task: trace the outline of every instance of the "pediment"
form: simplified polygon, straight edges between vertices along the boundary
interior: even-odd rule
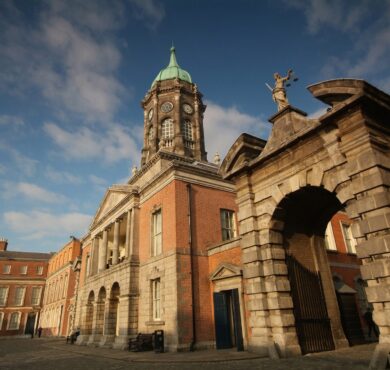
[[[128,185],[114,185],[107,190],[99,207],[96,213],[90,228],[92,228],[102,219],[108,214],[127,197],[132,193],[133,187]]]
[[[247,165],[253,159],[259,156],[266,144],[266,141],[251,135],[245,133],[240,135],[234,143],[229,150],[222,163],[219,172],[224,178],[229,178],[231,175]]]
[[[210,276],[210,281],[223,279],[240,276],[242,275],[242,271],[240,267],[232,264],[226,263],[221,263]]]

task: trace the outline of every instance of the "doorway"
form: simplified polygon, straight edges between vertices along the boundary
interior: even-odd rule
[[[240,309],[239,294],[238,288],[219,292],[215,292],[213,295],[214,301],[214,314],[215,324],[216,346],[217,349],[223,349],[236,347],[238,351],[244,351]]]
[[[34,334],[35,323],[36,315],[35,313],[29,313],[27,319],[25,330],[25,334]]]

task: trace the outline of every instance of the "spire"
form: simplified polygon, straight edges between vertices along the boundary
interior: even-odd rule
[[[172,44],[172,47],[170,49],[170,53],[171,53],[170,57],[170,61],[168,67],[168,68],[171,67],[179,67],[179,66],[176,59],[175,50],[175,48]]]

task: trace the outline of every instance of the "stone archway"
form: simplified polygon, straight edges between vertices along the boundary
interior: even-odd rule
[[[102,337],[104,330],[105,305],[106,303],[106,292],[105,287],[101,287],[98,294],[96,303],[94,301],[94,310],[93,325],[92,332],[90,336],[88,341],[88,345],[92,345],[93,346],[97,345],[100,341]]]
[[[95,296],[93,291],[92,290],[89,294],[87,302],[84,323],[85,321],[84,333],[82,334],[88,335],[92,335],[94,308],[94,302]]]
[[[270,226],[279,224],[279,231],[269,229],[271,233],[280,233],[280,242],[276,245],[282,246],[286,255],[287,274],[293,306],[291,312],[294,316],[295,321],[294,325],[300,349],[303,354],[314,352],[325,351],[345,346],[347,343],[341,323],[339,307],[325,248],[325,232],[327,224],[335,213],[344,207],[334,194],[321,187],[305,186],[285,196],[278,204],[271,219]],[[290,310],[286,310],[282,316],[286,316]],[[288,331],[289,325],[284,329]]]
[[[81,320],[82,324],[80,330],[80,334],[77,338],[76,344],[81,345],[86,345],[92,332],[93,326],[94,309],[94,305],[95,295],[93,290],[91,290],[88,295],[87,301],[83,307],[82,305],[81,316]]]
[[[366,291],[368,300],[374,306],[374,319],[381,330],[380,342],[372,361],[371,367],[385,368],[390,350],[390,296],[389,292],[390,198],[389,194],[390,176],[390,132],[388,124],[390,113],[390,96],[361,80],[341,79],[322,82],[309,87],[310,92],[317,98],[330,106],[326,113],[315,119],[307,118],[304,112],[289,105],[269,119],[273,126],[268,142],[245,134],[240,136],[229,151],[220,168],[224,178],[234,180],[236,184],[246,290],[247,294],[250,328],[249,348],[268,355],[273,343],[281,356],[290,356],[301,352],[297,337],[283,241],[285,221],[278,214],[281,202],[295,192],[307,187],[323,188],[333,195],[344,205],[349,218],[353,221],[352,233],[357,242],[356,253],[362,261],[361,274],[367,285]]]
[[[115,336],[119,335],[118,330],[119,330],[118,313],[119,304],[120,288],[119,284],[116,281],[112,286],[110,293],[109,306],[108,320],[109,320],[107,327],[107,334]]]

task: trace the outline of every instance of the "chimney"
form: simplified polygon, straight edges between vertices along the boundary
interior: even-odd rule
[[[0,238],[0,251],[5,251],[7,250],[8,240],[4,238]]]

